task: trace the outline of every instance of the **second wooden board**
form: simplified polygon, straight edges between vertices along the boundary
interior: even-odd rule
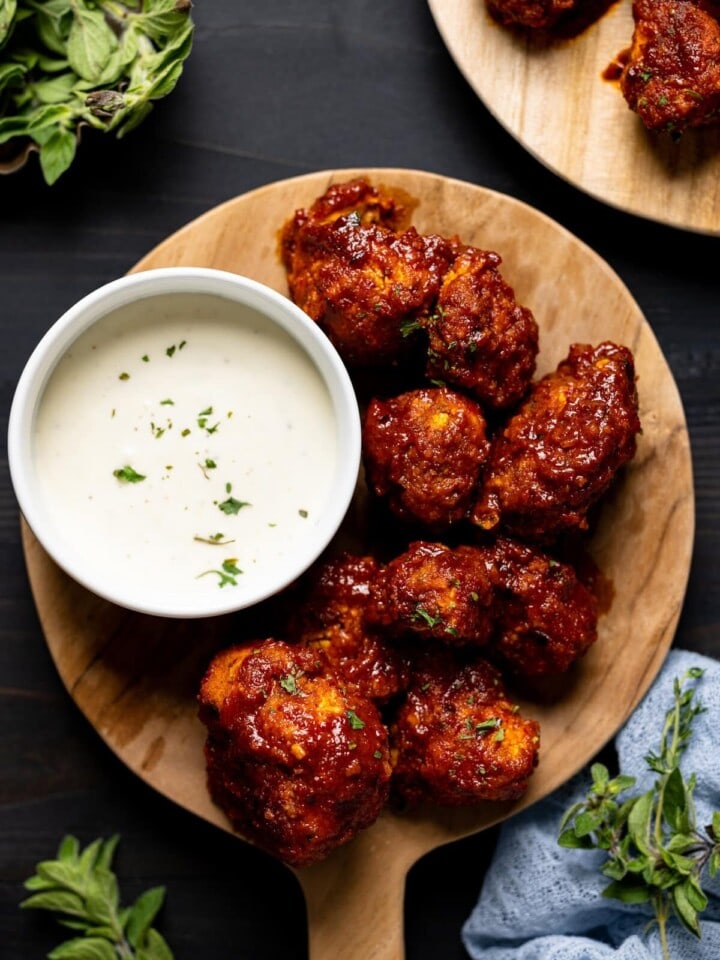
[[[551,43],[525,33],[515,33],[497,24],[488,13],[484,0],[429,0],[429,6],[438,28],[459,69],[496,119],[537,159],[555,173],[597,199],[626,212],[693,232],[720,235],[720,127],[690,130],[676,143],[668,135],[647,132],[637,115],[629,109],[616,83],[603,79],[603,71],[629,46],[634,28],[630,0],[620,0],[586,31],[571,39],[560,39]]]

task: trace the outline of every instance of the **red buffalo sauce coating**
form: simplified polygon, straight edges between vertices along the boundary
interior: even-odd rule
[[[402,232],[397,229],[402,213],[394,199],[375,190],[362,179],[331,187],[308,211],[299,210],[282,230],[281,245],[291,297],[327,334],[345,361],[352,366],[372,366],[399,362],[411,346],[405,335],[408,324],[417,323],[432,311],[443,276],[455,255],[456,243],[434,235],[421,235],[412,227]]]
[[[402,520],[420,523],[433,530],[442,531],[466,517],[472,503],[481,469],[489,451],[485,418],[479,406],[473,400],[447,388],[427,388],[407,392],[394,398],[371,400],[363,421],[363,458],[368,484],[377,496],[386,498],[391,511]]]
[[[520,26],[535,29],[547,28],[555,24],[558,18],[582,4],[582,0],[486,0],[488,9],[494,18],[504,25]]]
[[[258,643],[232,647],[215,657],[199,687],[200,717],[208,728],[206,755],[209,792],[243,836],[290,865],[301,866],[321,859],[374,821],[388,797],[390,770],[387,732],[372,701],[342,689],[335,678],[325,672],[312,649],[269,638]]]
[[[719,5],[695,0],[635,0],[632,7],[635,26],[629,56],[620,78],[620,87],[629,107],[638,114],[648,129],[680,133],[688,128],[717,122],[720,118],[720,24],[718,17]]]
[[[452,646],[481,645],[489,639],[492,625],[491,614],[492,590],[481,553],[472,547],[451,548],[441,543],[418,541],[411,544],[406,552],[390,561],[378,575],[367,612],[368,620],[394,636],[412,635],[437,639]]]
[[[407,696],[391,726],[391,736],[393,767],[392,790],[394,797],[411,805],[426,801],[449,805],[469,805],[485,800],[511,800],[523,795],[538,758],[540,730],[537,721],[523,719],[515,705],[507,698],[499,672],[485,660],[475,659],[461,667],[447,651],[437,651],[420,660]]]
[[[428,344],[426,374],[468,391],[477,399],[490,407],[503,409],[515,405],[527,391],[535,369],[535,361],[538,350],[538,328],[531,311],[517,302],[512,288],[499,273],[501,258],[496,252],[469,247],[461,252],[444,276],[433,315],[423,323],[428,332]]]
[[[495,595],[495,629],[491,646],[511,672],[525,676],[536,676],[565,673],[597,640],[598,604],[594,595],[580,580],[571,565],[557,560],[537,548],[506,538],[499,538],[496,543],[482,551]]]
[[[373,557],[345,554],[318,564],[308,573],[299,589],[298,606],[291,616],[287,629],[288,637],[312,649],[320,661],[336,674],[345,687],[380,703],[385,702],[405,688],[409,679],[409,660],[403,650],[388,642],[385,636],[366,622],[366,613],[381,566]]]
[[[640,427],[633,356],[627,348],[606,341],[596,347],[575,343],[557,370],[541,379],[493,442],[481,490],[471,518],[487,531],[504,530],[521,538],[549,540],[568,530],[588,528],[587,512],[607,490],[619,469],[634,456]]]

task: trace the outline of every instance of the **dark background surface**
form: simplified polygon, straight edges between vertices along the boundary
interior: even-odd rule
[[[594,201],[543,168],[500,127],[461,79],[422,0],[333,2],[281,0],[197,0],[195,45],[178,88],[132,135],[120,142],[98,135],[85,137],[71,171],[50,189],[43,184],[36,162],[0,181],[0,277],[2,461],[0,465],[0,759],[0,954],[10,960],[43,956],[63,938],[61,929],[37,913],[19,911],[23,882],[37,861],[53,854],[63,833],[72,832],[84,842],[118,832],[123,838],[115,861],[125,901],[152,884],[167,884],[169,897],[159,924],[180,960],[234,958],[301,960],[307,956],[304,903],[292,874],[264,855],[185,814],[141,783],[108,750],[66,693],[53,667],[33,606],[20,545],[17,507],[7,472],[5,434],[14,385],[30,352],[49,325],[80,296],[125,272],[165,236],[223,200],[272,181],[320,169],[382,166],[424,169],[473,182],[519,198],[560,222],[598,252],[623,279],[651,324],[676,378],[689,422],[695,475],[697,532],[689,589],[675,644],[720,658],[720,487],[717,468],[720,439],[719,239],[681,232],[629,216]],[[406,897],[407,960],[463,960],[460,927],[476,900],[495,836],[492,831],[438,850],[421,861],[410,874]]]

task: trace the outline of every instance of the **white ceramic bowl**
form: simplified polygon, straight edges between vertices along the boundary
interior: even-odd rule
[[[251,606],[285,588],[316,560],[338,530],[353,496],[360,464],[360,416],[350,378],[336,351],[315,324],[287,298],[248,278],[214,269],[179,267],[146,271],[120,278],[90,293],[55,322],[33,352],[18,382],[10,415],[8,445],[11,478],[22,513],[46,552],[74,579],[99,596],[127,608],[159,616],[192,618],[224,614]]]

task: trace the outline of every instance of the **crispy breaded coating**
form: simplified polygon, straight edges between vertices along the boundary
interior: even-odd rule
[[[308,647],[294,646],[279,640],[270,639],[240,646],[219,653],[210,664],[199,691],[200,717],[209,730],[206,746],[208,785],[213,800],[223,809],[237,831],[253,843],[292,866],[300,866],[320,860],[374,821],[388,797],[390,770],[387,732],[372,701],[342,689],[334,677],[325,675],[314,650]]]
[[[420,523],[432,530],[441,531],[466,517],[472,504],[481,468],[489,452],[484,414],[474,400],[443,387],[413,390],[389,399],[374,399],[369,403],[363,422],[363,458],[368,484],[377,496],[385,497],[392,512],[402,520]]]
[[[538,326],[530,310],[516,302],[513,290],[502,277],[499,268],[502,259],[497,253],[470,247],[460,253],[443,279],[434,314],[423,323],[428,333],[427,376],[467,390],[482,403],[494,408],[503,409],[517,404],[528,390],[533,376],[538,348]]]
[[[620,468],[634,457],[640,426],[633,357],[629,349],[605,341],[596,347],[575,343],[557,370],[541,379],[493,442],[480,493],[471,519],[486,531],[504,530],[521,538],[547,541],[566,531],[588,529],[587,512],[607,490]]]
[[[371,590],[381,566],[373,557],[344,554],[316,565],[305,577],[297,610],[292,614],[288,628],[291,639],[312,649],[322,664],[337,675],[345,687],[381,703],[403,690],[409,681],[409,659],[405,652],[367,625],[365,615],[370,599]]]
[[[537,29],[550,27],[563,15],[577,7],[581,4],[582,0],[486,0],[488,9],[495,19],[504,25],[512,25]]]
[[[409,545],[408,550],[388,563],[376,578],[367,612],[367,619],[393,636],[413,635],[440,640],[451,646],[481,645],[488,641],[492,627],[492,612],[493,592],[482,554],[474,547],[460,547],[453,549],[441,543],[417,541]]]
[[[392,795],[412,805],[425,800],[445,805],[470,805],[489,800],[512,800],[522,796],[538,760],[540,730],[537,721],[523,719],[515,706],[507,698],[498,671],[486,661],[477,659],[460,667],[449,653],[442,650],[428,655],[418,667],[407,696],[391,727],[391,742],[393,762]]]
[[[718,19],[719,6],[693,0],[636,0],[633,4],[634,30],[629,58],[620,77],[621,90],[630,108],[637,113],[648,129],[680,133],[691,127],[717,123],[720,119],[720,23]]]
[[[597,639],[597,601],[593,594],[580,581],[571,565],[556,560],[537,548],[505,538],[500,538],[491,546],[483,549],[489,577],[495,590],[496,626],[490,646],[514,673],[526,676],[534,676],[563,673],[583,655]]]
[[[407,352],[412,340],[406,337],[408,329],[431,313],[442,278],[454,256],[457,244],[435,235],[421,235],[412,227],[402,232],[394,230],[396,219],[392,211],[385,211],[382,196],[374,206],[360,187],[356,187],[359,210],[344,195],[355,196],[350,188],[340,185],[316,201],[309,215],[297,213],[283,230],[282,246],[291,297],[327,334],[346,363],[356,366],[371,366],[398,362]],[[325,215],[327,206],[332,206],[332,215]]]

